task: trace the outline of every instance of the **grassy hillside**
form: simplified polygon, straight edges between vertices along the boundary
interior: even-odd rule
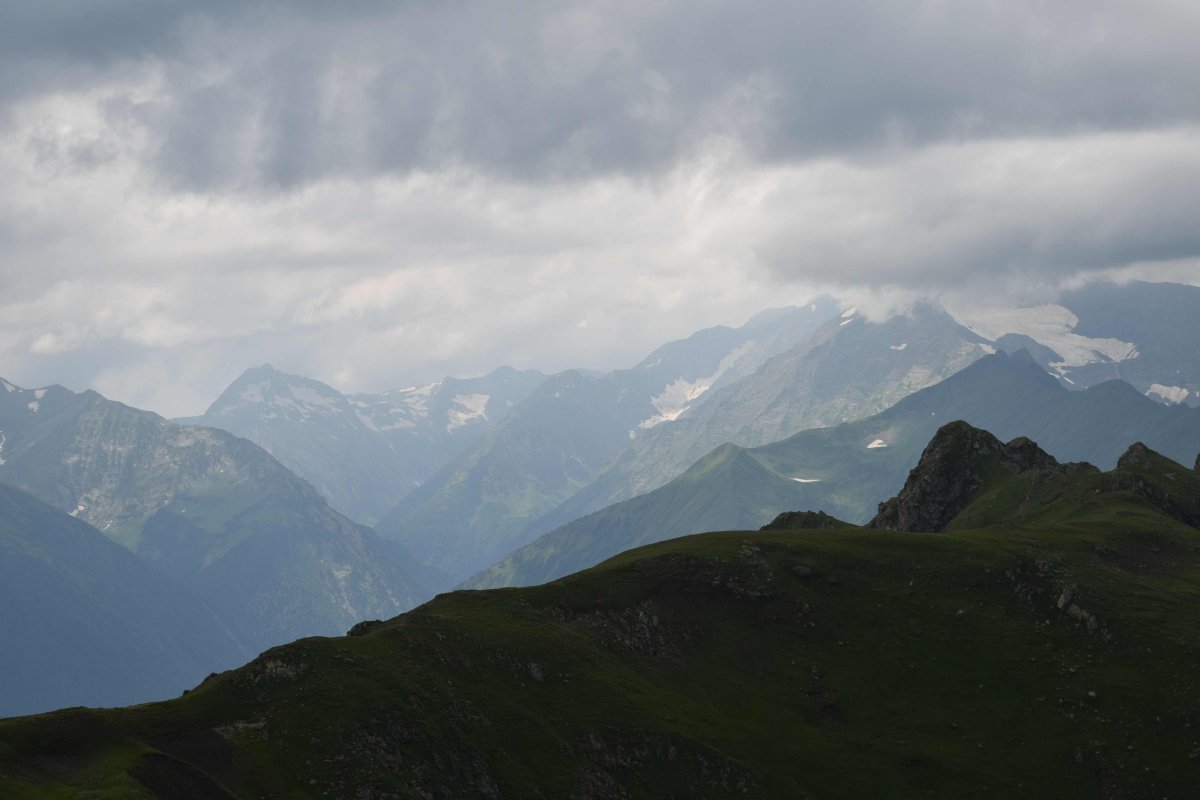
[[[1137,449],[1112,473],[1078,471],[1012,517],[1013,472],[988,471],[963,510],[974,526],[927,534],[859,529],[714,533],[654,544],[616,557],[588,571],[536,588],[451,593],[386,623],[360,626],[356,636],[307,640],[269,651],[242,669],[216,676],[176,701],[114,711],[79,710],[0,722],[0,795],[7,797],[534,797],[1190,797],[1200,771],[1200,531],[1184,522],[1200,495],[1200,474]]]

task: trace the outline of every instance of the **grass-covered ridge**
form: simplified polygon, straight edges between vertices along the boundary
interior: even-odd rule
[[[974,526],[926,534],[850,529],[703,534],[632,550],[588,571],[536,588],[449,593],[407,614],[341,639],[307,639],[269,651],[244,668],[214,677],[181,699],[132,709],[68,712],[0,722],[0,797],[720,797],[1189,797],[1200,775],[1200,533],[1180,515],[1200,497],[1200,473],[1137,450],[1114,472],[1069,475],[1026,514],[995,525],[985,512],[1017,485],[1010,473],[992,475],[961,513],[974,513]]]

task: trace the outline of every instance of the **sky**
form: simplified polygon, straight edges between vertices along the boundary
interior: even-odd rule
[[[353,391],[381,390],[508,365],[545,370],[629,367],[662,342],[825,291],[886,306],[924,294],[967,302],[1043,302],[1060,287],[1100,278],[1200,281],[1200,5],[1191,0],[724,2],[713,0],[614,2],[197,2],[9,0],[0,5],[0,375],[27,388],[57,382],[173,416],[199,413],[244,369],[264,362]]]

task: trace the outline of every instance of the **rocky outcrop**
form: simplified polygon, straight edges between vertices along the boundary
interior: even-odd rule
[[[759,530],[765,531],[812,529],[833,529],[853,527],[850,523],[845,522],[823,512],[822,511],[790,511],[779,514],[767,525],[762,526]]]
[[[1200,483],[1193,472],[1151,449],[1141,442],[1136,442],[1120,457],[1114,474],[1114,487],[1135,493],[1169,516],[1193,527],[1200,528]],[[1200,472],[1200,457],[1196,466]]]
[[[1061,464],[1026,437],[1019,437],[1006,444],[987,431],[975,428],[963,421],[956,421],[945,425],[936,432],[898,495],[880,505],[878,515],[866,526],[873,529],[914,532],[935,532],[944,530],[953,519],[983,488],[985,480],[984,470],[996,466],[1012,475],[1029,473],[1032,477],[1097,471],[1095,467],[1085,464]]]

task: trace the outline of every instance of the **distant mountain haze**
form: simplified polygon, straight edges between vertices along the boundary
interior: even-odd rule
[[[1069,391],[1038,366],[1027,352],[990,355],[942,382],[910,396],[878,415],[838,426],[804,431],[781,441],[756,448],[723,445],[701,459],[680,476],[659,489],[575,520],[537,539],[464,584],[470,588],[537,584],[586,567],[631,547],[700,531],[759,527],[786,510],[819,510],[852,522],[865,522],[876,512],[876,503],[897,491],[935,431],[947,421],[963,420],[1005,439],[1027,436],[1060,460],[1089,462],[1103,468],[1111,467],[1130,444],[1139,441],[1182,463],[1192,463],[1200,449],[1200,410],[1183,405],[1168,406],[1148,398],[1123,381],[1110,381],[1082,391]]]
[[[73,705],[109,706],[166,699],[196,685],[207,674],[236,666],[254,655],[197,595],[173,582],[92,527],[18,489],[0,484],[0,651],[0,716],[30,714]]]
[[[7,482],[92,525],[166,575],[199,594],[252,648],[261,649],[306,635],[339,633],[359,620],[405,610],[428,597],[420,577],[424,571],[397,544],[385,542],[331,509],[316,491],[256,445],[222,430],[171,424],[157,415],[107,400],[95,392],[73,393],[59,386],[27,391],[6,381],[0,382],[0,482]]]
[[[821,297],[804,306],[763,312],[740,328],[714,327],[656,349],[634,368],[598,375],[572,370],[551,377],[478,444],[453,461],[407,497],[376,526],[381,535],[401,541],[418,558],[461,580],[531,539],[528,523],[557,506],[594,480],[618,452],[643,433],[668,424],[706,404],[717,390],[752,375],[772,358],[806,338],[838,311],[835,301]]]
[[[482,438],[545,379],[541,373],[502,368],[477,379],[446,378],[436,383],[381,393],[345,395],[320,381],[284,373],[266,365],[247,370],[223,392],[203,416],[174,420],[179,423],[220,428],[257,443],[299,476],[311,482],[336,510],[361,523],[372,524],[450,459]]]
[[[949,376],[995,349],[956,322],[941,307],[920,303],[909,312],[873,323],[850,307],[795,346],[764,363],[756,372],[714,394],[706,404],[669,426],[659,426],[636,437],[597,479],[530,527],[541,532],[665,484],[719,444],[728,443],[751,447],[778,440],[803,429],[829,426],[875,414],[904,397]]]

